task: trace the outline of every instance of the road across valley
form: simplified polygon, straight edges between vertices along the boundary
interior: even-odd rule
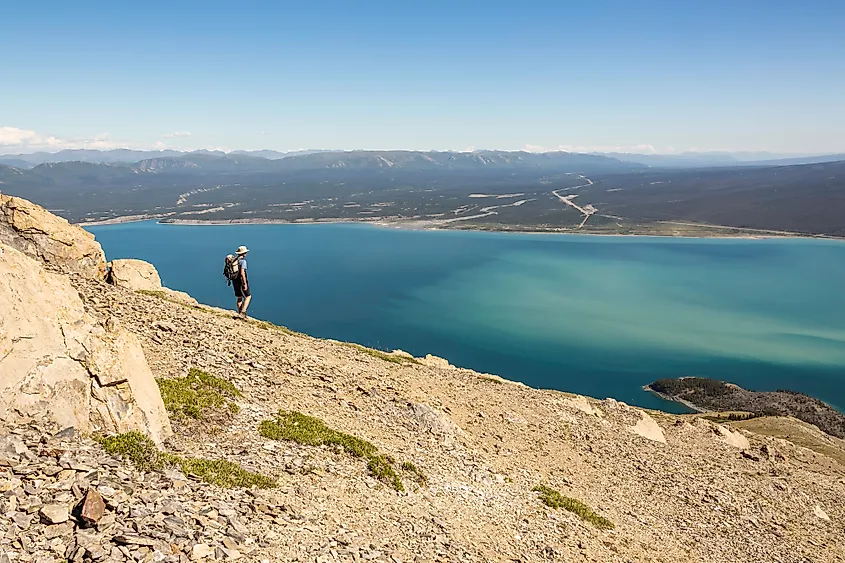
[[[576,189],[593,185],[593,181],[581,174],[580,178],[584,179],[587,183],[571,187],[552,191],[553,195],[560,199],[565,204],[574,208],[584,215],[584,218],[578,228],[582,228],[591,215],[595,214],[598,210],[590,204],[582,207],[574,203],[572,200],[578,196],[575,194],[564,196],[557,192],[574,190]]]

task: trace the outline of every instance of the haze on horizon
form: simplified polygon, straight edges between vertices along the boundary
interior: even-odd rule
[[[537,2],[517,11],[512,4],[493,2],[427,3],[424,7],[383,2],[252,3],[248,7],[218,2],[144,3],[143,8],[108,2],[73,4],[56,2],[18,3],[4,7],[3,86],[0,90],[0,155],[79,148],[295,150],[313,148],[443,150],[496,149],[542,151],[672,153],[691,151],[760,151],[796,155],[845,152],[845,36],[841,32],[845,4],[829,0],[804,3],[751,0],[741,3],[720,0],[700,5],[661,1],[635,5],[621,0],[607,0],[588,3]]]

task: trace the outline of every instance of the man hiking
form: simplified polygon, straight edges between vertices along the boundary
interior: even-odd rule
[[[237,299],[237,306],[238,314],[242,319],[247,319],[247,311],[251,298],[251,294],[248,283],[246,255],[248,251],[247,247],[242,245],[236,251],[238,266],[236,276],[232,281],[235,295]]]

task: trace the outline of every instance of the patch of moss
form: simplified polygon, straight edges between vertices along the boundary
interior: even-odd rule
[[[395,462],[389,455],[379,455],[376,446],[365,440],[330,428],[320,419],[294,411],[279,411],[275,419],[262,421],[259,426],[259,433],[265,438],[282,441],[291,441],[308,446],[336,446],[353,456],[367,459],[369,472],[377,478],[389,484],[398,491],[405,490],[393,467]]]
[[[562,508],[575,514],[583,520],[591,523],[601,529],[612,529],[616,526],[608,519],[595,513],[591,508],[579,500],[561,495],[559,492],[544,485],[538,485],[531,490],[539,493],[541,502],[554,509]]]
[[[406,461],[401,464],[400,467],[403,470],[414,474],[416,480],[420,486],[425,486],[428,481],[427,477],[414,463]]]
[[[106,452],[112,455],[119,455],[130,461],[139,469],[145,471],[162,470],[171,467],[179,468],[184,474],[192,474],[206,482],[226,488],[243,487],[272,488],[276,486],[275,480],[263,475],[245,470],[238,464],[225,460],[210,460],[189,457],[185,458],[159,450],[152,440],[137,431],[106,437],[96,438]]]
[[[207,410],[224,408],[235,415],[240,409],[231,399],[242,396],[240,391],[229,381],[193,367],[186,377],[171,379],[158,379],[157,381],[164,404],[167,410],[178,417],[187,417],[195,419],[205,419]]]

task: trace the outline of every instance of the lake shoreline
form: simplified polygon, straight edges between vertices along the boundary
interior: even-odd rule
[[[155,264],[165,285],[186,291],[201,302],[230,309],[234,300],[219,271],[219,259],[241,243],[247,244],[255,257],[254,316],[318,337],[354,342],[381,350],[404,349],[418,356],[430,353],[457,365],[539,387],[621,400],[629,404],[671,412],[691,413],[690,407],[642,390],[649,381],[678,374],[728,378],[748,387],[794,388],[835,404],[841,379],[830,370],[845,364],[845,334],[836,314],[845,304],[836,280],[845,274],[844,246],[826,242],[777,240],[754,242],[692,238],[598,236],[562,237],[475,235],[463,230],[440,234],[381,228],[322,222],[323,227],[179,228],[152,220],[122,227],[90,227],[110,260],[132,256]],[[800,310],[790,296],[802,296]],[[753,304],[748,311],[736,303]]]
[[[677,396],[663,393],[656,390],[651,387],[651,384],[642,386],[642,389],[664,400],[681,404],[698,414],[703,414],[715,412],[694,404]]]
[[[172,214],[149,214],[117,217],[105,220],[75,223],[79,227],[114,225],[155,220],[158,224],[167,225],[198,226],[267,225],[310,225],[333,224],[362,224],[386,228],[417,231],[449,231],[544,235],[575,235],[621,237],[670,238],[687,239],[728,239],[751,240],[782,239],[803,239],[845,241],[845,238],[826,235],[816,235],[762,230],[747,234],[719,234],[718,232],[685,234],[618,233],[563,229],[537,229],[516,225],[512,228],[473,228],[444,226],[436,221],[420,220],[387,220],[382,218],[361,220],[333,218],[289,221],[281,219],[238,219],[222,220],[166,219]],[[744,230],[736,227],[696,225],[703,229],[727,229]]]

